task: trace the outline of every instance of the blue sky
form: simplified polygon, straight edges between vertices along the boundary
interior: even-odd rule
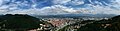
[[[120,13],[120,8],[119,10],[120,6],[119,7],[120,3],[119,2],[120,0],[0,0],[0,14],[6,14],[10,13],[11,14],[31,14],[46,15],[50,15],[65,14],[114,14],[119,15]]]

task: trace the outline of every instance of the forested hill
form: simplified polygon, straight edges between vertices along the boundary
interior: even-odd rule
[[[3,29],[8,29],[19,30],[23,30],[32,29],[36,29],[40,27],[39,24],[43,23],[41,22],[40,22],[38,18],[34,17],[24,14],[17,14],[13,15],[11,14],[7,14],[5,15],[1,15],[0,18],[0,28],[1,26],[0,30]]]
[[[98,21],[94,22],[90,24],[88,24],[78,29],[77,31],[120,31],[120,15],[118,16],[116,16],[107,20],[103,20],[105,19]]]

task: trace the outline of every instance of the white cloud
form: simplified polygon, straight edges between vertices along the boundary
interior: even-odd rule
[[[55,5],[56,4],[58,5],[47,6],[49,7],[44,7],[40,9],[36,9],[34,6],[36,5],[33,5],[33,8],[29,9],[26,9],[22,10],[24,9],[19,10],[15,10],[18,9],[17,6],[18,5],[24,4],[23,5],[25,4],[23,3],[20,4],[18,1],[19,4],[13,4],[0,6],[0,14],[8,14],[6,13],[13,14],[32,14],[45,15],[51,15],[64,14],[113,14],[120,15],[120,9],[119,10],[117,9],[109,8],[112,6],[116,8],[120,8],[120,5],[119,7],[120,3],[118,1],[120,1],[120,0],[115,0],[117,1],[113,3],[113,5],[110,5],[106,3],[106,4],[110,6],[103,6],[97,5],[95,6],[91,4],[87,4],[89,5],[85,7],[87,8],[79,8],[77,9],[73,7],[74,8],[70,8],[62,5],[63,4],[67,4],[67,2],[68,2],[72,1],[70,2],[74,5],[78,5],[83,4],[85,3],[81,0],[82,1],[74,0],[76,1],[67,0],[55,0],[53,1]],[[2,1],[1,3],[2,0],[0,0],[0,4],[2,4]],[[14,11],[9,11],[12,10]],[[99,3],[98,1],[97,3]],[[91,1],[90,0],[90,2],[91,2]],[[74,3],[75,4],[73,4],[73,3]]]
[[[84,1],[82,0],[75,0],[70,2],[75,5],[79,5],[84,4]]]
[[[72,0],[53,0],[53,3],[56,4],[63,4],[68,2]]]
[[[7,14],[32,14],[45,15],[51,15],[64,14],[79,14],[81,12],[79,11],[71,9],[73,8],[68,8],[64,6],[59,5],[55,5],[50,7],[45,7],[41,9],[33,9],[21,10],[16,10],[4,13]],[[6,11],[8,10],[3,10]],[[1,10],[1,12],[2,12],[2,11]]]

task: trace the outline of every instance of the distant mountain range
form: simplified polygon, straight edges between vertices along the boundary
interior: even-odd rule
[[[117,15],[111,14],[63,14],[59,15],[30,15],[33,16],[40,18],[110,18],[115,16]]]

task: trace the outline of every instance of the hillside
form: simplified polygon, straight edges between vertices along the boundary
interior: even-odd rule
[[[0,18],[0,28],[1,26],[0,30],[5,30],[3,29],[10,30],[25,30],[32,29],[36,29],[40,27],[39,24],[42,24],[42,22],[40,22],[38,18],[33,17],[25,14],[26,15],[22,14],[17,14],[13,15],[11,14],[7,14],[5,15],[1,15]]]
[[[59,30],[59,31],[63,31],[67,30],[68,31],[74,30],[75,31],[120,31],[120,15],[118,16],[117,16],[110,18],[107,20],[105,19],[97,21],[93,20],[89,20],[80,22],[78,22],[74,24],[69,25]]]

